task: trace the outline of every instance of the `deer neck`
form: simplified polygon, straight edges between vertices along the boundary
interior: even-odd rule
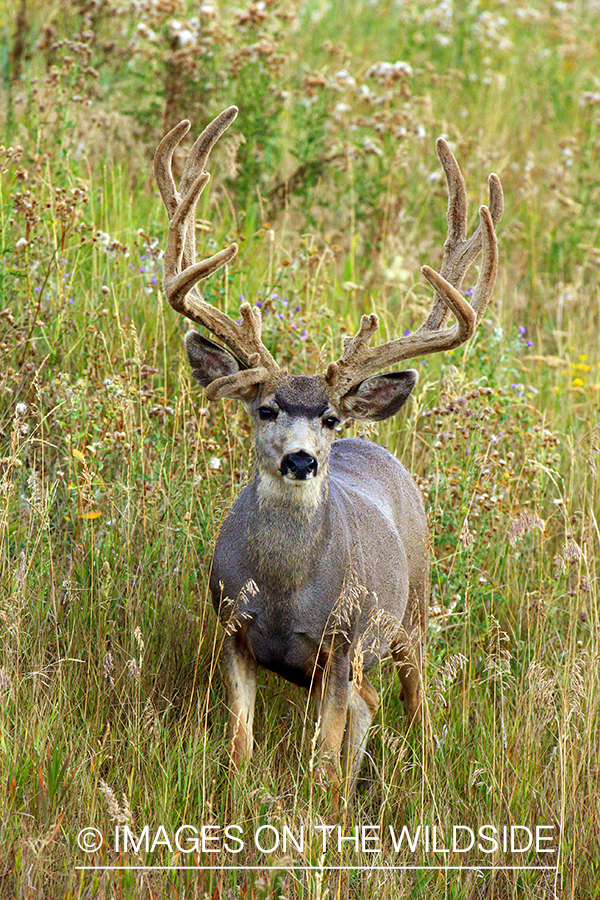
[[[316,478],[297,484],[291,484],[278,477],[273,477],[257,468],[252,484],[254,497],[248,521],[248,542],[262,583],[278,593],[289,594],[309,577],[331,532],[329,498],[329,475],[326,469]]]

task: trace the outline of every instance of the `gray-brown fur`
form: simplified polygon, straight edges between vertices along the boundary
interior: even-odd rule
[[[255,423],[256,466],[253,478],[236,500],[218,535],[212,567],[211,588],[214,605],[227,631],[224,652],[225,666],[236,675],[228,678],[235,762],[251,754],[253,707],[257,665],[263,666],[312,691],[318,698],[322,744],[331,755],[330,774],[335,785],[341,784],[341,753],[347,758],[346,770],[351,786],[357,778],[367,730],[379,700],[364,675],[392,650],[402,682],[406,708],[411,718],[419,716],[421,700],[420,669],[425,631],[428,590],[427,522],[421,495],[408,471],[385,449],[365,439],[335,439],[335,431],[322,421],[341,416],[325,380],[278,373],[259,388],[251,401],[244,401]],[[318,461],[317,474],[301,483],[285,482],[281,474],[282,459],[303,448]],[[277,410],[275,419],[261,420],[260,410]],[[404,400],[416,381],[407,372]],[[195,366],[198,362],[198,347],[189,351]],[[189,333],[188,348],[198,342],[195,333]],[[390,402],[385,389],[382,402]]]
[[[394,415],[406,401],[417,380],[414,370],[378,373],[406,358],[456,347],[472,336],[491,295],[498,263],[494,227],[502,213],[502,191],[497,176],[490,176],[490,211],[482,206],[478,231],[466,241],[466,198],[463,177],[445,141],[438,141],[438,153],[449,183],[448,232],[441,275],[424,266],[422,272],[437,291],[431,314],[420,330],[374,348],[369,344],[378,326],[376,315],[363,316],[357,335],[346,340],[341,358],[328,366],[325,375],[299,376],[282,371],[262,343],[260,310],[242,304],[240,324],[209,305],[196,290],[196,283],[236,255],[236,245],[197,264],[192,234],[195,203],[208,178],[203,168],[211,148],[238,113],[233,106],[210,124],[193,148],[178,193],[171,174],[172,153],[190,125],[182,122],[163,139],[156,155],[155,172],[170,219],[164,282],[165,293],[173,308],[202,325],[229,349],[192,331],[185,336],[190,369],[211,399],[239,399],[252,417],[255,430],[255,472],[235,502],[217,537],[210,582],[213,602],[225,630],[222,658],[231,722],[231,762],[236,766],[251,755],[257,668],[261,665],[310,690],[317,698],[319,734],[336,796],[356,783],[370,725],[378,705],[377,694],[364,675],[388,653],[396,664],[408,720],[420,720],[422,700],[420,671],[427,619],[428,589],[428,537],[426,517],[420,493],[410,474],[394,456],[366,439],[336,439],[336,426],[349,418],[373,422]],[[459,293],[459,281],[480,249],[483,261],[471,304]],[[447,309],[457,317],[453,328],[441,328]]]

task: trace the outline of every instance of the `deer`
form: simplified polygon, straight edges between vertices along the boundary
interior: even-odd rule
[[[173,174],[173,154],[192,126],[187,119],[178,124],[159,142],[153,171],[169,220],[164,259],[163,294],[175,311],[203,328],[212,338],[190,329],[184,339],[191,372],[210,400],[240,400],[254,425],[254,469],[251,479],[236,498],[217,535],[210,573],[211,600],[224,630],[221,657],[229,713],[230,765],[235,773],[251,757],[258,667],[263,667],[308,690],[317,700],[317,735],[334,797],[352,795],[366,750],[368,732],[379,705],[378,694],[366,676],[375,665],[391,654],[400,680],[400,695],[408,722],[421,722],[423,701],[422,677],[429,594],[429,532],[423,499],[414,478],[395,456],[370,439],[336,436],[340,427],[351,420],[373,424],[397,414],[418,382],[415,369],[387,371],[402,361],[457,348],[472,337],[488,305],[496,278],[498,254],[495,228],[503,213],[502,183],[494,173],[488,177],[489,206],[480,206],[477,230],[467,239],[467,208],[465,180],[446,140],[439,138],[436,146],[448,188],[447,231],[440,273],[426,265],[420,270],[435,291],[431,309],[420,329],[371,347],[379,323],[376,313],[362,316],[357,333],[344,339],[342,356],[316,375],[294,374],[279,366],[261,339],[261,310],[243,302],[237,321],[206,301],[197,285],[236,257],[236,242],[205,259],[195,260],[195,207],[210,178],[204,168],[212,148],[238,115],[237,107],[231,105],[206,126],[190,151],[177,189]],[[459,291],[467,268],[481,252],[480,270],[470,302]],[[455,325],[444,324],[453,313]]]

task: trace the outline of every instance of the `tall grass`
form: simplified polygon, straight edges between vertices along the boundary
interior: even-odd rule
[[[600,8],[594,3],[322,3],[193,4],[190,0],[37,3],[16,8],[4,0],[2,48],[0,323],[0,897],[170,897],[598,897],[599,741],[598,479],[600,371],[599,243]],[[235,778],[228,774],[224,695],[218,668],[221,635],[207,597],[207,573],[218,526],[252,467],[252,438],[244,415],[230,402],[210,406],[192,384],[181,353],[182,324],[165,306],[160,287],[166,217],[151,178],[151,154],[165,127],[188,115],[195,130],[231,102],[240,105],[240,118],[210,160],[213,179],[198,211],[206,254],[236,238],[241,259],[206,285],[208,299],[234,313],[241,297],[262,302],[266,341],[280,362],[305,373],[330,360],[363,311],[377,310],[386,334],[418,326],[431,300],[418,267],[440,262],[446,193],[433,150],[438,133],[448,136],[464,171],[472,209],[485,200],[485,176],[495,169],[506,188],[506,215],[499,229],[501,269],[492,305],[473,342],[445,356],[415,361],[422,378],[408,413],[370,432],[400,456],[415,474],[428,502],[434,557],[426,682],[427,711],[422,732],[406,732],[397,682],[386,663],[373,679],[382,699],[357,796],[342,817],[344,835],[363,825],[381,826],[381,856],[333,841],[323,852],[315,825],[333,823],[330,790],[320,775],[307,696],[265,672],[260,675],[254,760]],[[556,854],[453,854],[393,847],[389,829],[437,827],[446,838],[454,825],[555,826]],[[239,855],[171,852],[166,843],[115,853],[113,829],[127,825],[139,841],[145,825],[173,834],[182,825],[223,827],[238,823],[251,844]],[[305,854],[258,851],[250,839],[264,825],[312,833]],[[88,855],[76,844],[80,829],[92,826],[107,837],[102,847]],[[77,869],[81,866],[187,866],[217,866],[214,870]],[[307,872],[267,869],[284,861],[316,867]],[[437,865],[435,870],[381,870],[374,865]],[[526,862],[551,869],[481,868]],[[218,870],[225,863],[257,867],[250,872]]]

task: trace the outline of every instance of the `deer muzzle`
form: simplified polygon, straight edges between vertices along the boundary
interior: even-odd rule
[[[308,478],[316,476],[318,468],[318,463],[317,459],[307,452],[303,450],[299,450],[285,455],[281,463],[281,474],[287,480],[295,480],[302,481]]]

